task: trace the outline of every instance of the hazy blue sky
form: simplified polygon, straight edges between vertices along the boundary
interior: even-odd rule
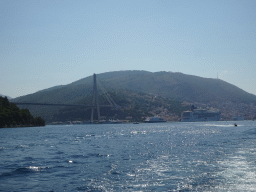
[[[256,0],[134,0],[51,0],[0,0],[0,93],[14,97],[29,94],[52,86],[68,84],[75,81],[93,74],[123,70],[145,70],[153,72],[162,71],[180,72],[193,75],[210,78],[216,78],[218,73],[219,78],[237,86],[250,93],[256,94]]]

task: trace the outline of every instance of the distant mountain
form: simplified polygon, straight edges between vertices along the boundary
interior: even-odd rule
[[[147,103],[152,106],[153,97],[159,97],[161,101],[157,107],[161,107],[161,105],[168,105],[168,101],[176,101],[180,103],[184,101],[191,102],[204,102],[204,103],[212,101],[223,102],[252,103],[250,102],[256,103],[256,96],[248,93],[237,87],[222,80],[218,79],[204,78],[180,73],[166,72],[155,72],[155,73],[144,71],[117,71],[97,74],[97,78],[99,94],[103,93],[103,89],[109,92],[116,93],[116,96],[122,104],[131,105],[133,100],[139,105],[139,103]],[[93,77],[89,76],[67,85],[58,86],[37,92],[36,93],[16,98],[12,101],[21,102],[59,103],[72,104],[91,104],[92,100],[93,81]],[[50,107],[43,107],[44,110],[39,109],[39,107],[33,107],[34,111],[28,106],[31,112],[38,113],[41,117],[47,116],[48,119],[52,118],[63,109],[62,107],[56,108]],[[120,96],[124,97],[121,102]],[[180,112],[180,107],[177,107],[178,111]],[[152,98],[148,100],[145,98]]]
[[[163,72],[159,72],[153,73],[145,71],[118,71],[116,72],[110,72],[97,75],[98,81],[105,87],[113,89],[124,89],[139,92],[154,94],[183,101],[196,101],[200,102],[209,101],[224,101],[247,102],[256,102],[256,96],[248,93],[237,87],[222,80],[218,79],[204,78],[190,75],[186,75],[181,73]],[[92,76],[82,79],[71,84],[68,86],[74,86],[87,85],[92,83]]]
[[[247,103],[256,101],[256,96],[248,93],[237,87],[222,80],[218,79],[204,78],[190,75],[186,75],[181,73],[163,72],[158,72],[154,73],[143,71],[124,71],[122,72],[115,72],[102,74],[98,75],[98,78],[104,86],[107,86],[113,88],[121,88],[128,89],[132,91],[137,91],[145,93],[149,93],[162,96],[168,98],[172,98],[180,101],[197,102],[220,101],[224,101],[243,102]],[[76,84],[81,83],[86,80],[86,78],[79,81],[75,82]]]
[[[63,87],[65,85],[59,85],[57,86],[56,86],[49,88],[38,91],[39,92],[41,92],[53,90]]]
[[[114,72],[110,72],[99,74],[97,74],[97,80],[100,85],[106,89],[113,90],[129,90],[133,92],[139,92],[161,96],[174,99],[181,101],[195,102],[220,101],[226,101],[243,102],[247,103],[252,102],[256,102],[256,96],[248,93],[237,87],[222,80],[218,79],[204,78],[180,73],[164,72],[158,72],[154,73],[145,71],[118,71]],[[92,75],[67,85],[54,87],[32,94],[20,97],[14,99],[17,101],[46,102],[50,101],[54,103],[73,103],[91,94],[92,92],[92,86],[93,80]]]

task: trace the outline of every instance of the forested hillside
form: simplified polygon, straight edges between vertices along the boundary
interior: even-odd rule
[[[109,87],[113,89],[128,89],[132,91],[137,91],[145,93],[149,93],[159,95],[181,101],[194,102],[219,101],[223,101],[246,102],[244,103],[252,102],[256,102],[256,96],[248,93],[237,87],[224,81],[219,79],[205,78],[179,73],[165,72],[157,72],[153,73],[144,71],[123,71],[119,72],[111,72],[97,75],[97,77],[104,87]],[[88,81],[88,78],[86,78],[74,83],[77,84]]]
[[[97,74],[97,81],[99,85],[99,92],[101,92],[101,87],[103,87],[107,90],[128,90],[132,92],[139,92],[157,95],[181,101],[195,102],[212,101],[223,101],[246,102],[244,103],[252,102],[256,102],[256,96],[248,93],[237,87],[222,80],[218,79],[204,78],[180,73],[164,72],[158,72],[154,73],[145,71],[118,71],[116,72],[112,72]],[[37,92],[36,93],[13,99],[20,102],[26,101],[37,102],[46,102],[51,101],[51,103],[59,102],[64,103],[72,103],[88,96],[92,93],[93,81],[92,75],[67,85],[58,86]]]
[[[22,109],[20,110],[14,103],[8,102],[10,101],[6,98],[8,97],[1,97],[0,95],[0,128],[7,127],[22,127],[27,126],[45,126],[45,121],[40,117],[38,117],[34,118],[30,113],[28,109]]]

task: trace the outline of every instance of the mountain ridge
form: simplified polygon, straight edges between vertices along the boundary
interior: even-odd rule
[[[145,114],[149,114],[148,112],[156,111],[150,106],[155,106],[155,108],[165,107],[169,113],[177,114],[181,112],[181,103],[186,102],[190,103],[197,102],[205,103],[214,101],[219,102],[252,103],[256,103],[256,96],[245,91],[231,84],[219,79],[205,78],[181,73],[167,72],[162,71],[158,72],[152,72],[135,70],[133,71],[116,71],[97,74],[97,79],[99,94],[103,94],[102,87],[108,92],[116,93],[116,98],[122,103],[127,106],[135,106]],[[78,104],[91,104],[92,100],[93,80],[92,75],[66,85],[57,86],[39,91],[35,93],[13,99],[14,102],[26,102],[49,103]],[[27,106],[31,112],[38,116],[46,117],[50,119],[59,112],[64,109],[61,107],[52,108],[46,107],[42,110],[36,107]],[[170,102],[172,106],[176,106],[177,111],[172,111],[168,106]],[[159,98],[158,104],[154,104],[154,98]],[[138,106],[144,106],[143,109]],[[120,99],[121,96],[126,98]],[[72,114],[70,111],[66,113]],[[120,116],[124,117],[124,114]]]
[[[210,101],[214,100],[221,101],[229,100],[239,102],[256,102],[256,96],[252,94],[248,93],[241,89],[231,84],[219,79],[207,78],[200,77],[191,75],[187,75],[179,72],[175,73],[171,72],[155,72],[155,73],[144,71],[120,71],[124,75],[115,76],[120,72],[110,72],[97,75],[97,79],[99,79],[105,86],[113,89],[116,88],[122,88],[129,89],[133,91],[139,91],[149,93],[157,94],[161,94],[166,97],[176,99],[182,101]],[[87,77],[74,83],[82,83],[82,81],[88,80]],[[115,78],[106,78],[112,74]]]
[[[132,91],[138,91],[147,93],[163,95],[164,97],[176,99],[182,101],[203,101],[205,102],[214,100],[219,101],[231,100],[238,102],[256,102],[256,96],[245,91],[235,86],[220,79],[207,78],[191,75],[184,74],[179,72],[155,72],[139,71],[133,70],[135,71],[118,71],[102,73],[97,75],[97,82],[101,84],[105,87],[109,89],[128,89]],[[53,93],[57,90],[62,91],[67,88],[68,88],[74,91],[80,89],[84,86],[88,89],[88,88],[92,87],[92,76],[86,77],[66,85],[61,85],[42,90],[35,93],[15,98],[14,101],[22,100],[31,96],[38,95],[39,94],[52,92]]]

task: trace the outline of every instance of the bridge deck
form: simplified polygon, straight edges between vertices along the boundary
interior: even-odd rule
[[[83,107],[98,107],[95,105],[84,105],[68,104],[57,104],[41,103],[29,103],[17,102],[13,102],[14,104],[19,105],[37,105],[52,106],[68,106]],[[100,107],[113,107],[115,106],[107,105],[100,105]]]

